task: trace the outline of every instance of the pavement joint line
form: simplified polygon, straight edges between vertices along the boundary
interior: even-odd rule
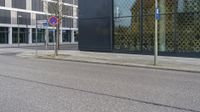
[[[164,67],[152,66],[146,65],[142,66],[144,65],[135,65],[121,64],[114,63],[104,62],[96,62],[92,61],[80,60],[66,59],[52,58],[45,57],[41,56],[40,56],[36,58],[45,59],[58,60],[63,61],[78,62],[85,63],[100,64],[108,65],[121,66],[128,67],[143,68],[152,69],[159,70],[163,70],[167,71],[165,70],[174,71],[181,72],[196,73],[200,73],[200,71],[181,69],[176,69]]]
[[[193,112],[200,112],[200,111],[191,109],[189,109],[181,107],[172,106],[164,104],[157,103],[145,101],[140,100],[127,97],[120,96],[107,94],[106,93],[102,93],[91,91],[80,89],[78,89],[70,87],[63,86],[61,85],[51,84],[43,82],[37,81],[26,79],[21,78],[17,77],[16,77],[5,75],[0,74],[0,77],[2,77],[10,79],[23,81],[31,83],[40,84],[38,85],[43,85],[51,87],[61,88],[62,89],[66,89],[70,90],[77,91],[84,93],[96,95],[103,96],[111,97],[117,99],[126,100],[139,103],[151,105],[161,107],[169,108],[173,109],[186,111]]]

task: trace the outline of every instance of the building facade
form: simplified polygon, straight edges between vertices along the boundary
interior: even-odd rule
[[[4,45],[25,44],[29,44],[36,43],[36,21],[41,20],[48,20],[48,18],[53,14],[55,2],[56,1],[50,0],[0,0],[0,45]],[[62,12],[63,16],[61,30],[60,43],[69,42],[69,43],[73,43],[77,41],[76,31],[77,32],[78,31],[77,24],[78,19],[77,15],[78,9],[78,1],[76,0],[62,0],[62,6],[63,10]],[[54,41],[53,36],[53,32],[55,28],[49,25],[49,26],[45,28],[45,27],[38,29],[38,37],[37,42],[40,43],[46,43],[44,42],[50,43]]]
[[[154,47],[155,25],[155,0],[103,0],[98,4],[98,8],[92,7],[94,8],[92,13],[84,9],[85,3],[80,2],[80,11],[83,16],[80,16],[79,29],[80,35],[79,48],[83,50],[106,51],[119,52],[134,53],[149,54],[153,54]],[[200,57],[200,0],[158,0],[159,4],[160,13],[160,17],[158,30],[159,40],[159,53],[162,55],[172,55],[195,56]],[[91,32],[97,32],[96,34],[92,34],[85,33],[87,30],[83,29],[86,22],[92,24],[91,29],[87,28],[89,30],[95,30]],[[82,39],[87,37],[91,40],[95,40],[96,44],[94,43],[92,44],[100,46],[89,46],[91,41],[86,41]],[[99,21],[108,21],[104,26],[98,25],[97,19]],[[89,19],[85,16],[94,14],[96,12],[98,16],[93,15]],[[108,13],[106,15],[102,15],[102,11],[106,11]],[[105,9],[105,6],[110,7]],[[87,0],[91,2],[93,0]],[[101,31],[98,29],[104,29]],[[106,44],[103,48],[103,44]],[[112,12],[109,11],[112,10]]]

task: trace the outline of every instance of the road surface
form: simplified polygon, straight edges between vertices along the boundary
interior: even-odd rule
[[[200,74],[183,72],[168,71],[148,69],[140,68],[126,67],[97,64],[83,63],[63,61],[23,58],[17,57],[11,53],[0,53],[0,112],[200,112]]]

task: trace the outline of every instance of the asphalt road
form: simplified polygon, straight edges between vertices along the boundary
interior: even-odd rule
[[[169,71],[155,70],[147,69],[116,66],[73,62],[49,60],[35,59],[24,58],[16,57],[11,54],[7,55],[3,54],[2,56],[0,53],[0,112],[200,112],[200,74]]]

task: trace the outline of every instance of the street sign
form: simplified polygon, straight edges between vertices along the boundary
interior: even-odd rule
[[[37,28],[40,29],[48,27],[48,23],[47,20],[37,20]]]
[[[160,11],[158,7],[157,7],[155,11],[155,18],[156,20],[160,20]]]
[[[58,18],[55,16],[51,16],[53,17],[50,17],[48,21],[50,25],[54,26],[58,24]]]

